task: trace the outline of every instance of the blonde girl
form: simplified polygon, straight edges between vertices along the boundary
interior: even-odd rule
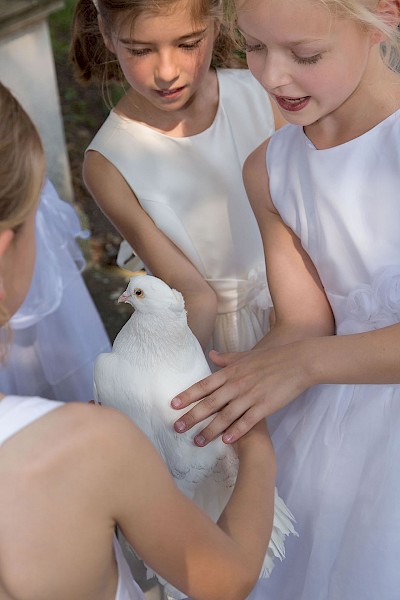
[[[396,0],[236,0],[237,25],[244,39],[249,67],[290,123],[257,149],[245,164],[245,184],[263,237],[269,283],[276,314],[276,325],[249,354],[213,356],[223,369],[179,396],[173,403],[178,408],[203,399],[176,427],[181,432],[218,410],[218,415],[196,440],[201,446],[220,433],[227,443],[234,441],[269,414],[272,437],[277,454],[279,491],[296,516],[300,538],[288,540],[286,558],[273,572],[270,580],[252,598],[288,600],[314,600],[397,599],[400,586],[398,559],[400,548],[400,481],[398,467],[400,459],[400,238],[397,225],[400,221],[400,76],[398,71],[400,6]]]

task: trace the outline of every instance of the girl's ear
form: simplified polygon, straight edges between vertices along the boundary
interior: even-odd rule
[[[376,10],[377,15],[389,26],[395,28],[399,25],[400,19],[400,0],[379,0]]]
[[[5,229],[7,230],[0,231],[0,258],[3,256],[10,244],[14,237],[14,231],[10,229]]]
[[[106,47],[111,53],[115,54],[115,50],[112,41],[108,35],[107,35],[103,20],[100,14],[98,14],[98,23],[100,32],[103,38],[104,43]]]

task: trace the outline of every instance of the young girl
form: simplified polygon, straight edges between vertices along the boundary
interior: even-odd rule
[[[133,580],[114,534],[115,526],[119,525],[137,552],[166,578],[193,598],[202,600],[243,599],[257,579],[268,543],[272,524],[275,468],[273,451],[265,427],[254,431],[238,445],[240,461],[239,478],[232,496],[217,526],[178,491],[163,462],[149,442],[128,418],[111,409],[75,403],[66,404],[37,397],[0,395],[0,596],[2,600],[144,600],[144,596]],[[6,88],[0,84],[0,268],[3,284],[0,304],[2,325],[18,309],[28,291],[34,266],[35,244],[35,215],[45,170],[43,150],[37,133],[29,118]]]
[[[260,584],[259,598],[286,600],[395,600],[399,597],[400,579],[398,560],[400,549],[400,481],[398,465],[400,458],[400,238],[398,228],[400,220],[400,76],[396,66],[399,49],[400,6],[396,0],[237,0],[237,25],[244,36],[249,66],[290,123],[254,152],[245,165],[246,187],[259,224],[265,247],[268,278],[276,314],[276,324],[269,334],[248,355],[213,355],[219,365],[228,365],[172,402],[178,408],[202,398],[206,399],[181,420],[176,430],[183,431],[214,412],[221,411],[197,439],[200,446],[223,431],[225,442],[233,442],[262,418],[282,409],[270,419],[278,462],[278,487],[297,518],[299,540],[288,540],[285,561],[277,565],[267,585]]]
[[[247,200],[241,173],[243,162],[250,152],[274,131],[274,116],[269,97],[246,69],[213,68],[211,62],[225,66],[233,55],[232,46],[221,24],[222,0],[95,0],[79,0],[76,7],[71,55],[81,79],[106,83],[114,79],[126,81],[127,90],[88,148],[83,169],[86,185],[99,206],[129,243],[149,271],[183,293],[191,328],[205,349],[210,345],[223,351],[248,350],[259,340],[268,327],[268,310],[271,304],[266,284],[262,242],[256,221]]]

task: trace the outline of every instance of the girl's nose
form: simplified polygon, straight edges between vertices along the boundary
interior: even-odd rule
[[[292,79],[289,65],[285,57],[269,52],[265,56],[264,64],[261,75],[261,84],[270,92],[290,83],[291,83]]]
[[[180,73],[178,64],[175,55],[173,51],[165,51],[159,53],[158,60],[155,69],[155,78],[158,85],[169,84],[174,81],[178,78]]]

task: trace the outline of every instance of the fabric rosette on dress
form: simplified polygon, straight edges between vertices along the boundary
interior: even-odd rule
[[[342,335],[354,333],[359,333],[383,328],[400,322],[400,265],[391,265],[383,268],[376,272],[370,284],[366,284],[355,290],[348,296],[345,308],[346,316],[342,322],[338,324],[337,331],[338,335]]]

